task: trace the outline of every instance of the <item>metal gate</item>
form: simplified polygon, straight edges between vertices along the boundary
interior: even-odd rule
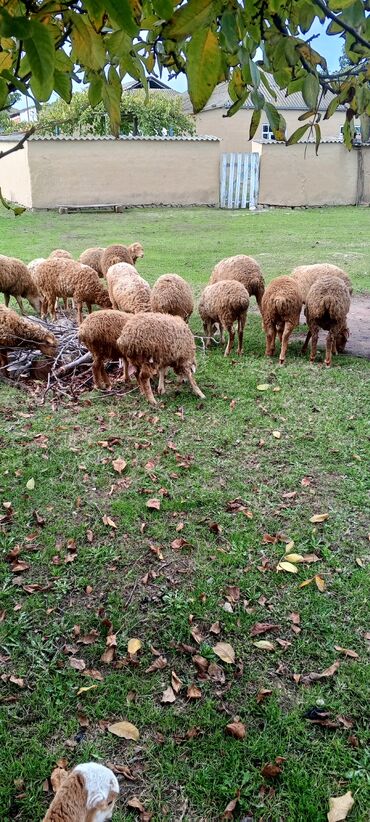
[[[258,202],[259,186],[259,166],[260,158],[258,153],[228,153],[221,155],[220,180],[220,207],[230,209],[248,208],[252,210],[256,208]]]

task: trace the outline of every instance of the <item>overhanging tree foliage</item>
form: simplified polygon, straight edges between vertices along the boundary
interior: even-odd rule
[[[102,103],[109,115],[113,134],[119,134],[120,120],[121,79],[127,74],[145,83],[145,74],[166,67],[175,75],[185,73],[194,110],[200,112],[218,82],[228,80],[232,104],[227,116],[232,116],[249,98],[255,109],[251,125],[251,138],[255,132],[263,109],[277,139],[285,140],[285,121],[274,105],[265,100],[265,89],[274,97],[269,85],[269,74],[287,94],[301,90],[308,108],[307,121],[289,139],[289,143],[297,142],[309,128],[315,127],[317,143],[320,139],[318,104],[328,90],[334,94],[324,116],[329,118],[341,103],[346,105],[344,132],[345,143],[350,149],[354,117],[361,116],[364,137],[369,137],[370,93],[370,0],[219,0],[77,0],[68,4],[62,0],[8,0],[0,7],[0,109],[6,107],[9,93],[19,91],[39,102],[48,101],[54,90],[68,104],[72,97],[72,78],[83,80],[88,86],[89,103],[94,107]],[[349,64],[336,73],[329,73],[324,57],[314,49],[310,29],[316,20],[325,23],[328,35],[342,38]]]

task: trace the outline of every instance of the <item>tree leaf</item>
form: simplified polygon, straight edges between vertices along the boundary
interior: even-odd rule
[[[321,514],[317,514],[310,517],[310,522],[313,523],[320,523],[325,521],[328,519],[329,515],[328,513],[325,513]]]
[[[285,135],[286,123],[284,118],[276,108],[271,103],[265,102],[264,108],[266,112],[269,122],[271,129],[274,133],[275,139],[280,140],[285,140]]]
[[[228,643],[222,642],[218,642],[213,648],[214,653],[227,664],[233,664],[235,661],[235,652],[232,646]]]
[[[49,28],[36,20],[31,21],[32,38],[27,39],[25,45],[27,57],[32,74],[30,82],[32,90],[38,101],[47,101],[52,93],[54,84],[55,51],[53,38]]]
[[[276,567],[277,572],[278,571],[285,571],[291,573],[298,573],[298,568],[293,564],[289,562],[285,561],[280,561]]]
[[[55,69],[54,72],[54,90],[65,102],[70,103],[72,95],[72,80],[70,75]]]
[[[341,647],[342,646],[335,645],[334,648],[338,651],[342,653],[346,656],[350,658],[357,659],[359,658],[359,654],[353,650]]]
[[[261,640],[253,643],[254,646],[261,650],[269,651],[275,651],[275,644],[267,640]]]
[[[81,695],[81,694],[89,691],[98,687],[97,685],[92,685],[90,686],[82,687],[78,689],[77,694],[77,696]]]
[[[271,388],[271,384],[267,383],[263,383],[265,384],[261,384],[257,385],[257,390],[260,391],[266,391],[270,389]]]
[[[275,430],[272,432],[272,436],[277,439],[280,439],[281,437],[281,432],[277,430]]]
[[[140,733],[138,729],[131,723],[127,721],[119,721],[121,722],[114,723],[108,726],[107,730],[111,733],[117,736],[125,739],[130,740],[138,741],[140,737]]]
[[[312,672],[306,675],[303,675],[300,680],[303,685],[308,685],[319,680],[329,678],[335,674],[338,670],[340,666],[340,663],[337,659],[331,666],[320,673]]]
[[[236,721],[226,725],[226,732],[230,735],[236,738],[241,740],[245,738],[246,732],[246,728],[244,724],[240,721]]]
[[[127,464],[125,460],[120,457],[112,461],[112,465],[114,469],[117,473],[121,474],[124,469],[125,469]]]
[[[187,697],[190,699],[200,699],[202,696],[202,691],[194,684],[192,684],[188,687],[187,692]]]
[[[306,75],[303,83],[302,92],[303,97],[306,104],[310,110],[316,109],[317,101],[320,88],[319,78],[315,75],[310,73]]]
[[[129,654],[132,655],[136,654],[138,650],[140,650],[142,646],[142,643],[140,639],[136,638],[132,638],[128,640],[127,649]]]
[[[320,592],[324,592],[326,589],[326,584],[324,579],[319,575],[315,575],[314,580],[317,587]]]
[[[288,146],[298,143],[299,141],[310,127],[312,126],[308,123],[304,124],[306,125],[301,126],[294,131],[290,136],[286,143],[287,147]]]
[[[84,671],[86,667],[86,662],[85,664],[84,660],[73,657],[69,658],[69,666],[78,671]]]
[[[71,38],[74,56],[81,65],[92,70],[98,70],[104,67],[106,56],[105,48],[103,40],[95,31],[88,19],[72,11],[69,13],[72,25]]]
[[[257,622],[250,630],[251,637],[263,634],[270,631],[275,631],[280,630],[280,626],[278,624],[266,623],[261,623]]]
[[[354,805],[354,800],[351,791],[348,791],[347,793],[339,797],[331,797],[329,800],[329,811],[327,815],[328,822],[341,822],[347,818],[348,814]]]
[[[140,20],[140,6],[139,2],[130,2],[130,0],[104,0],[104,6],[111,19],[115,23],[126,32],[131,35],[136,35],[138,31],[138,25],[135,19],[136,14]]]
[[[219,9],[218,3],[213,2],[213,0],[190,0],[186,4],[178,9],[170,22],[165,28],[164,33],[167,38],[173,40],[180,40],[207,26],[210,22],[214,21]]]
[[[164,656],[159,656],[145,671],[145,673],[155,672],[155,671],[164,669],[167,665],[167,660]]]
[[[27,490],[33,490],[35,487],[35,481],[33,477],[27,481],[26,486]]]
[[[90,105],[94,107],[100,103],[102,99],[103,85],[103,79],[100,75],[94,74],[90,79],[90,83],[88,91],[88,97]]]
[[[147,508],[156,510],[160,510],[161,505],[161,501],[159,499],[155,498],[152,498],[147,501],[146,506]]]
[[[118,138],[120,129],[121,119],[120,100],[121,102],[122,88],[120,78],[114,66],[110,66],[108,74],[108,81],[104,81],[102,91],[102,101],[109,116],[112,134]],[[122,460],[122,464],[126,461]]]
[[[187,62],[186,71],[188,79],[189,94],[193,105],[194,112],[196,113],[202,110],[212,93],[218,81],[221,64],[221,52],[219,42],[217,35],[212,29],[202,28],[194,34],[187,48]]]
[[[162,703],[173,703],[176,699],[176,695],[172,687],[170,686],[163,692],[161,700]]]
[[[181,689],[182,685],[182,683],[175,671],[172,671],[171,676],[171,684],[172,688],[176,695],[177,694],[178,694]]]
[[[304,562],[304,556],[296,553],[285,554],[285,560],[288,562],[295,564],[299,563]]]

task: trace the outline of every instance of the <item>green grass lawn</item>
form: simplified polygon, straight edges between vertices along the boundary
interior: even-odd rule
[[[285,369],[265,359],[260,316],[252,312],[247,324],[243,358],[225,360],[219,348],[198,355],[197,381],[207,397],[200,403],[185,386],[178,390],[172,382],[157,410],[147,406],[135,390],[125,398],[86,391],[77,402],[39,405],[28,392],[1,384],[1,585],[1,639],[0,820],[40,821],[52,797],[43,786],[60,757],[70,766],[90,759],[129,767],[133,781],[121,775],[121,798],[113,819],[121,822],[138,817],[126,804],[136,795],[155,821],[209,822],[221,819],[230,800],[240,797],[232,818],[269,822],[325,822],[330,797],[352,792],[355,802],[349,819],[367,822],[370,808],[369,641],[369,361],[336,356],[332,370],[299,357],[300,343],[291,341]],[[278,210],[259,214],[205,210],[134,210],[118,215],[26,214],[16,220],[0,213],[1,252],[28,260],[62,246],[77,255],[89,245],[140,240],[146,249],[139,271],[152,282],[160,274],[173,270],[189,279],[198,295],[216,260],[240,251],[257,257],[268,280],[304,262],[331,261],[348,269],[357,291],[370,291],[369,210],[345,208],[307,211]],[[318,560],[296,564],[297,574],[276,570],[289,540],[295,542],[289,551]],[[112,736],[106,726],[121,719],[133,723],[141,733],[138,742]],[[223,662],[212,649],[219,642],[230,643],[235,652],[235,663]],[[161,703],[174,671],[182,683],[174,703]],[[236,718],[246,726],[245,738],[237,739],[225,731]],[[278,757],[285,758],[275,779],[262,774],[262,769]],[[337,659],[341,666],[329,677],[307,680],[307,674],[328,670]],[[129,658],[126,643],[135,636],[143,643],[137,657]],[[117,644],[112,662],[101,661],[113,632]],[[325,712],[326,725],[315,724],[306,715],[312,708]],[[164,668],[147,673],[158,652],[167,660]],[[275,629],[253,637],[255,623],[270,623]],[[111,462],[121,456],[128,464],[120,476]],[[230,511],[229,501],[242,498],[244,511]],[[325,591],[314,583],[299,587],[316,575],[324,579]],[[313,514],[329,514],[323,524],[309,522]],[[149,498],[160,499],[160,511],[147,508]],[[195,314],[190,325],[200,333],[200,318]],[[272,643],[272,651],[254,645],[261,640]],[[192,684],[200,691],[197,699],[187,696]],[[256,387],[266,382],[271,389],[261,392]],[[219,635],[209,629],[219,621]],[[102,521],[108,515],[117,528]]]

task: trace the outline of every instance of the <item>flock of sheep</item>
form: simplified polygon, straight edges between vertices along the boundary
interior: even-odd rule
[[[50,357],[56,356],[57,341],[53,333],[33,320],[22,317],[8,308],[10,296],[14,296],[23,313],[22,297],[26,298],[38,313],[55,321],[59,297],[63,299],[66,308],[71,297],[77,312],[80,340],[92,354],[94,385],[99,388],[110,387],[110,381],[104,365],[107,361],[121,360],[125,380],[130,381],[129,368],[135,374],[139,389],[150,403],[156,404],[150,380],[158,375],[158,394],[164,394],[166,371],[172,367],[180,381],[187,380],[197,397],[204,397],[194,378],[196,368],[195,341],[187,322],[194,309],[194,298],[189,284],[177,274],[161,275],[152,288],[136,269],[136,260],[144,255],[140,242],[128,246],[119,244],[101,248],[87,248],[76,262],[69,252],[57,249],[46,259],[36,259],[26,265],[18,259],[0,255],[0,292],[4,293],[6,307],[0,305],[0,369],[6,370],[8,350],[18,347],[35,348]],[[242,354],[244,332],[250,296],[255,297],[261,312],[266,340],[266,356],[274,356],[276,335],[281,340],[280,364],[284,364],[290,334],[299,323],[301,310],[304,303],[308,330],[303,353],[311,340],[311,361],[315,360],[319,328],[328,330],[325,363],[330,366],[332,353],[343,351],[348,337],[347,315],[350,307],[351,282],[347,274],[336,266],[328,264],[307,265],[294,269],[291,275],[277,277],[266,287],[258,262],[250,256],[239,255],[219,261],[211,274],[210,283],[203,291],[198,306],[208,348],[215,331],[219,330],[222,344],[225,329],[228,334],[225,356],[233,349],[237,323],[238,354]],[[83,320],[82,307],[85,302],[89,313]],[[93,304],[102,309],[92,313]]]

